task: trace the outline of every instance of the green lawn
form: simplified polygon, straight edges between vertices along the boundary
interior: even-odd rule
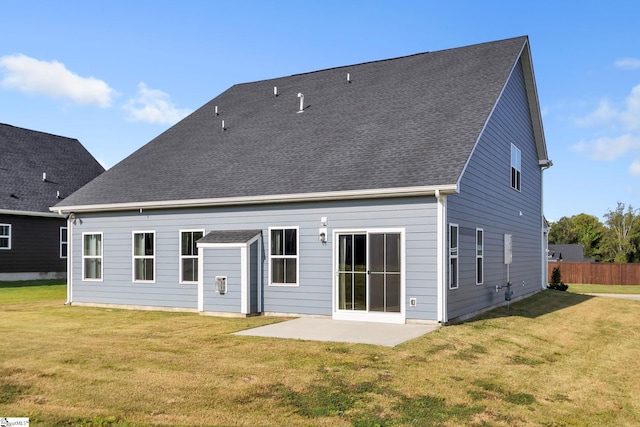
[[[26,281],[0,282],[0,304],[20,302],[29,302],[62,300],[66,300],[66,282],[63,278],[62,280],[48,280]]]
[[[605,285],[579,284],[569,284],[568,292],[585,294],[592,293],[599,293],[622,294],[640,294],[640,286]]]
[[[499,308],[464,324],[449,326],[394,348],[355,344],[331,343],[235,336],[231,332],[283,320],[269,317],[242,319],[201,316],[193,314],[65,306],[65,285],[0,286],[0,417],[29,417],[33,426],[191,426],[196,425],[279,426],[640,426],[640,357],[640,301],[593,297],[568,292],[546,291],[505,308]]]

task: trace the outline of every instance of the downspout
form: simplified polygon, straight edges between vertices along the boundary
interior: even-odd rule
[[[73,222],[71,218],[71,213],[67,218],[67,299],[64,305],[72,305],[73,278],[72,270],[73,268]],[[60,212],[61,216],[62,214],[61,210]]]
[[[547,169],[549,169],[553,164],[551,160],[547,160],[541,163],[541,226],[542,254],[542,276],[541,274],[542,282],[541,287],[543,290],[546,289],[549,282],[548,277],[548,235],[545,229],[544,202],[544,176],[543,172]]]
[[[446,247],[445,243],[446,237],[446,196],[442,195],[437,188],[435,194],[437,205],[437,281],[437,320],[443,324],[448,323],[447,302],[446,258],[445,253]]]

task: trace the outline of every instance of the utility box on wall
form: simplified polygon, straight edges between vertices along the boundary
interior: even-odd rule
[[[507,265],[511,264],[512,260],[512,235],[510,234],[505,234],[504,237],[504,263]]]
[[[227,276],[215,276],[215,288],[218,293],[222,294],[226,293],[227,287]]]

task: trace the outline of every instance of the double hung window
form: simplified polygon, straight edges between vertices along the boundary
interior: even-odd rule
[[[198,280],[198,249],[196,243],[205,233],[201,230],[193,231],[189,230],[180,232],[180,283],[196,283]]]
[[[155,279],[155,232],[151,231],[144,232],[133,232],[133,281],[153,282]]]
[[[287,227],[285,228],[270,228],[270,285],[298,285],[298,227]]]
[[[450,224],[449,229],[449,289],[457,289],[459,280],[458,276],[459,270],[458,260],[459,252],[459,229],[457,224]]]
[[[67,258],[68,242],[68,232],[67,227],[60,227],[60,243],[59,247],[60,251],[60,258]]]
[[[103,248],[102,233],[83,233],[83,280],[90,280],[101,281],[103,276]]]
[[[9,224],[0,224],[0,250],[3,249],[7,250],[11,249],[11,225]]]
[[[512,144],[511,147],[511,187],[517,191],[521,191],[521,152],[516,146]]]
[[[476,231],[476,284],[479,285],[483,284],[483,266],[484,244],[484,233],[483,229],[478,228]]]

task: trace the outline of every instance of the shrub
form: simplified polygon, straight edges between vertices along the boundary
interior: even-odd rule
[[[555,267],[552,272],[551,279],[551,280],[547,287],[549,289],[557,290],[561,291],[565,291],[567,290],[569,286],[561,282],[561,272],[559,268],[560,267]]]

